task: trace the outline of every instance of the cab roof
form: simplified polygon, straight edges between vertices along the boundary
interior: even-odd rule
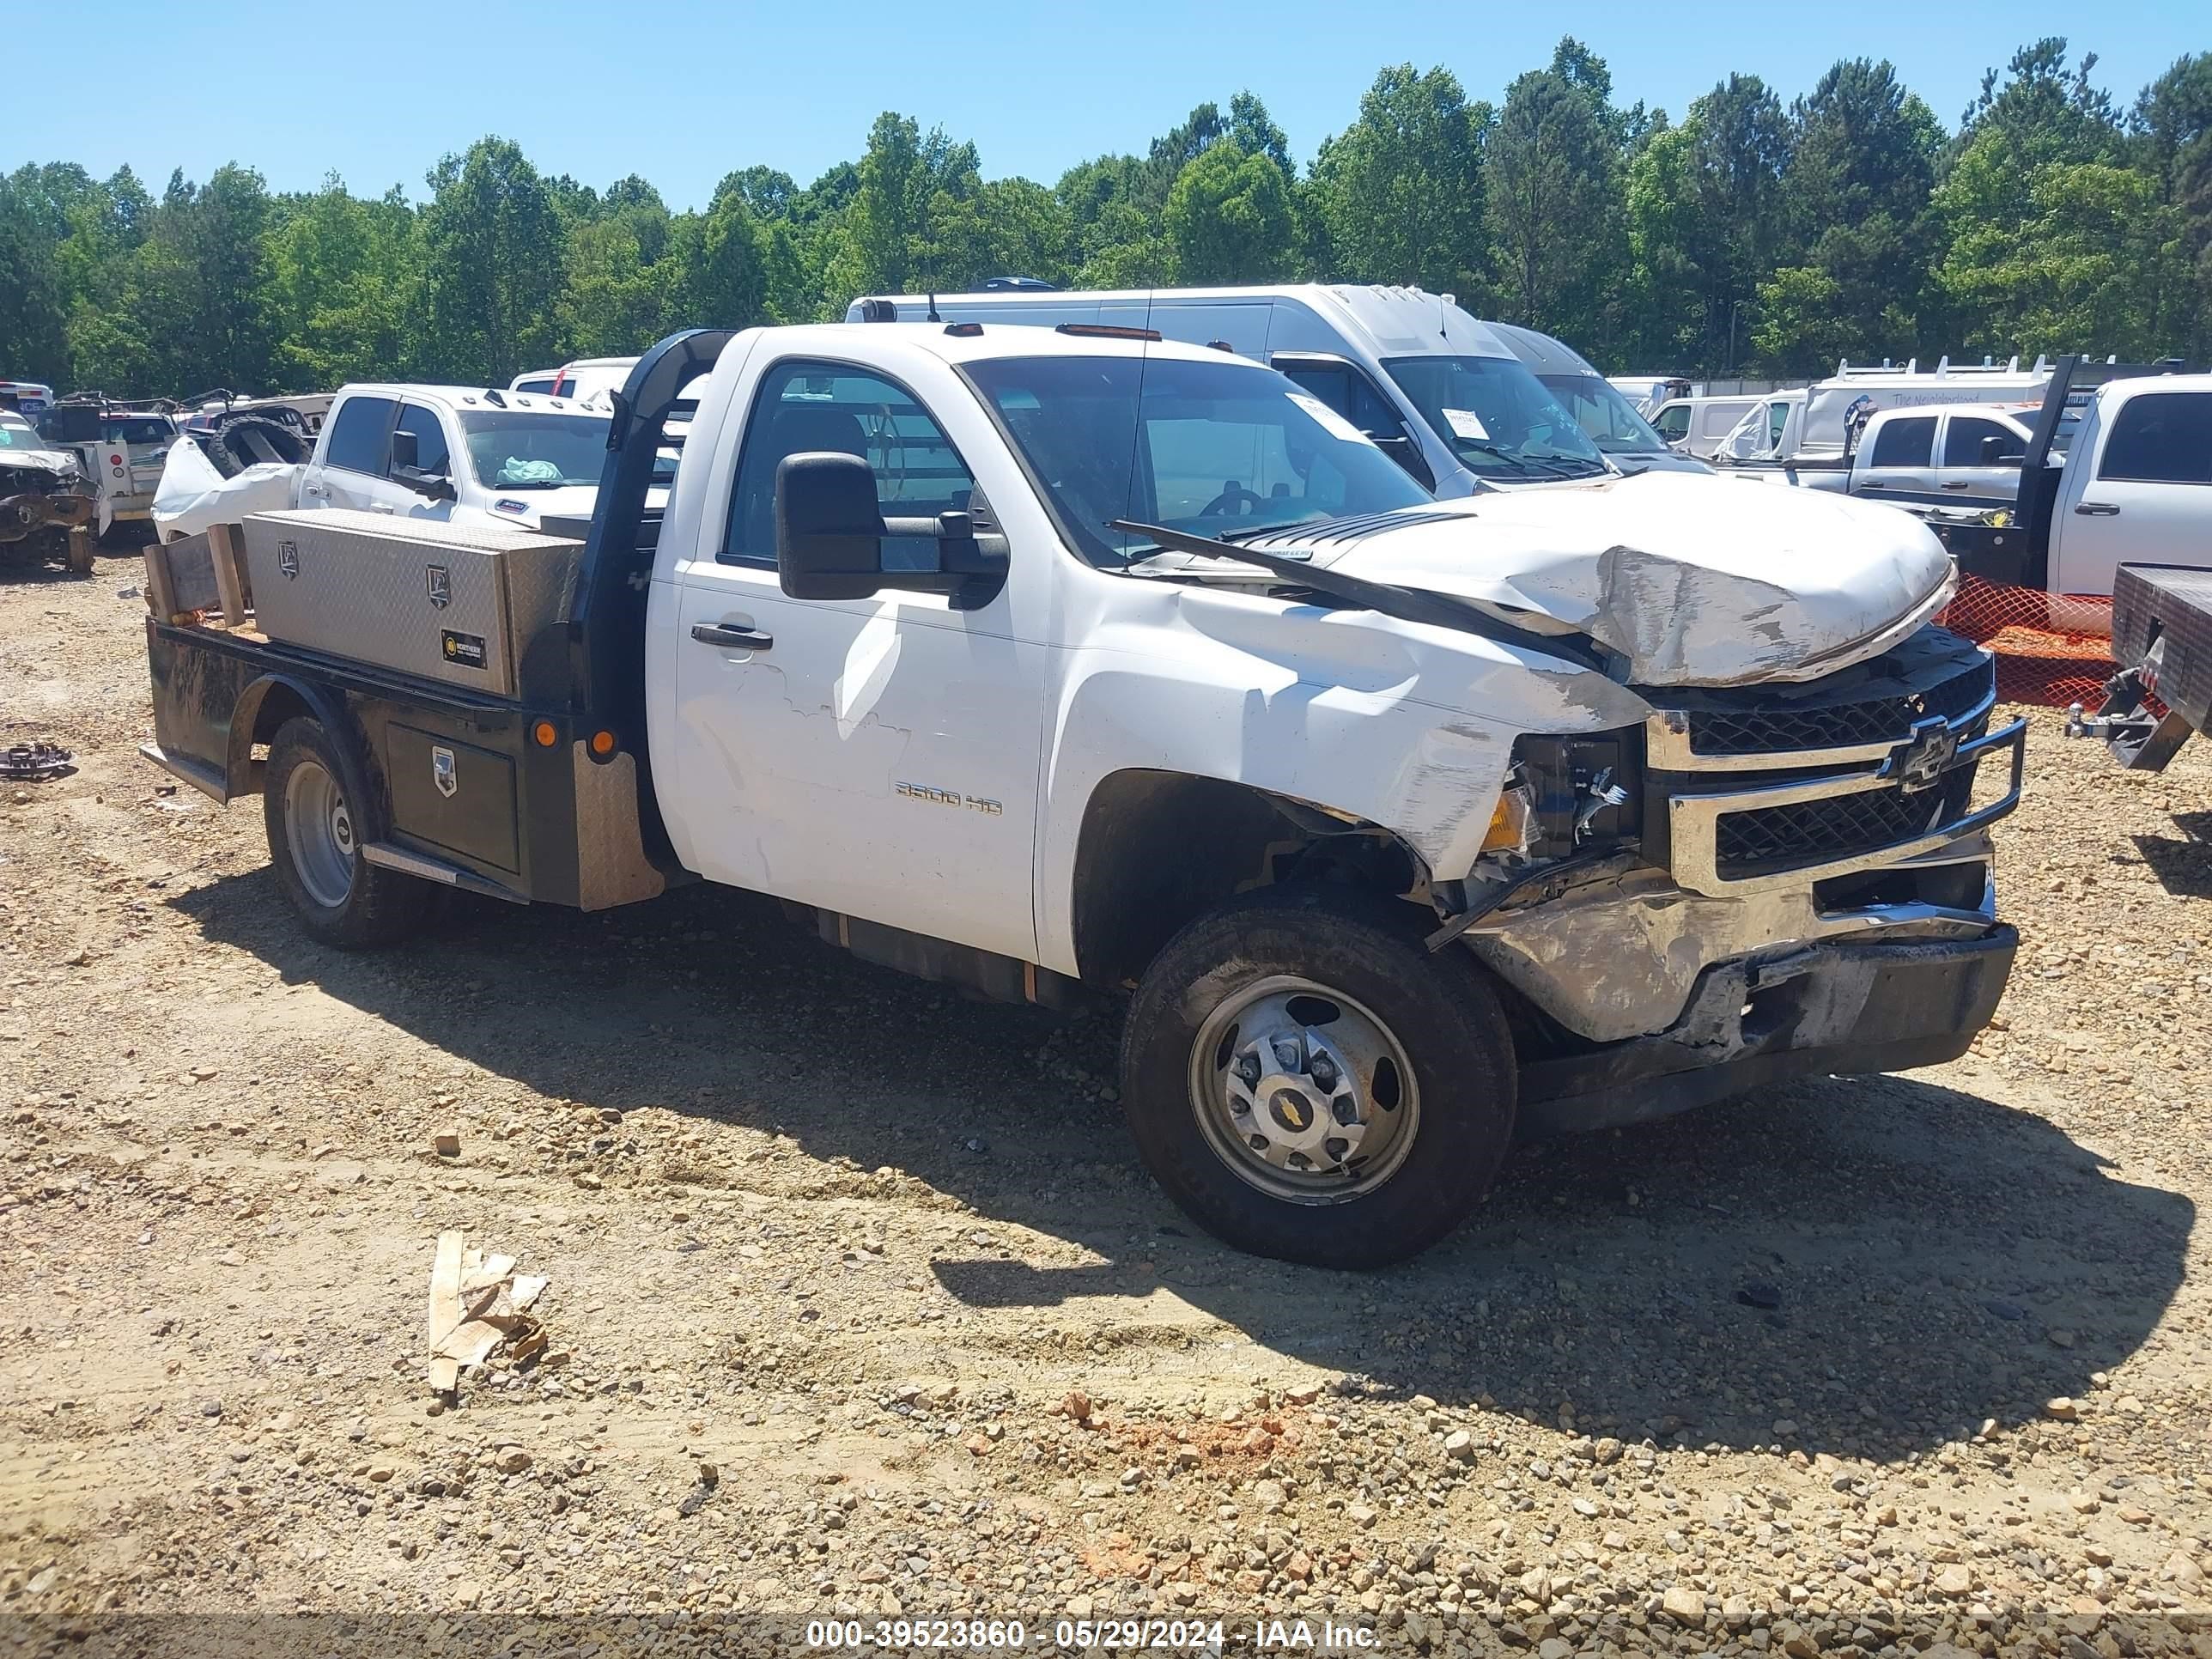
[[[335,397],[373,396],[442,404],[453,409],[489,409],[509,412],[573,414],[580,412],[605,414],[605,409],[592,410],[574,397],[552,398],[542,393],[516,392],[507,386],[489,387],[402,383],[350,383],[340,388]],[[496,403],[489,394],[496,392]]]
[[[1107,334],[1064,331],[1058,327],[1005,323],[830,323],[781,327],[772,331],[780,341],[791,342],[802,336],[825,345],[896,342],[907,348],[922,350],[952,364],[994,359],[1048,356],[1153,359],[1207,362],[1230,362],[1258,368],[1250,359],[1214,349],[1164,339],[1133,337],[1126,331]]]

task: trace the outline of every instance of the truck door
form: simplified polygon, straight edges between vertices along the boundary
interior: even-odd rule
[[[884,516],[909,519],[978,507],[973,476],[937,420],[908,389],[878,373],[849,365],[787,356],[750,371],[732,406],[749,410],[727,495],[708,504],[698,554],[679,567],[675,720],[670,740],[698,872],[718,881],[1034,961],[1033,838],[1043,707],[1042,651],[1014,639],[1008,588],[977,610],[955,610],[947,596],[889,591],[863,601],[805,601],[784,595],[775,568],[774,489],[777,465],[790,453],[837,450],[869,461]],[[886,556],[935,563],[933,539],[885,540]]]
[[[394,434],[412,434],[416,441],[416,468],[422,472],[458,483],[455,461],[440,413],[414,402],[403,402],[394,428]],[[389,511],[398,515],[443,520],[451,519],[454,501],[428,495],[387,475],[374,486],[376,510]]]
[[[1852,491],[1872,499],[1903,501],[1923,501],[1935,495],[1934,459],[1937,416],[1893,417],[1880,422],[1861,450],[1864,464],[1855,467],[1851,483]]]
[[[1939,499],[1974,502],[2010,502],[2017,498],[2027,443],[2026,436],[2001,421],[1988,417],[1954,413],[1946,416],[1940,439],[1942,462],[1936,481]]]
[[[384,504],[379,492],[385,482],[390,434],[398,410],[397,400],[371,393],[346,398],[337,407],[331,423],[301,481],[301,504],[306,507],[334,507],[373,511]]]
[[[2089,454],[2080,439],[2070,452],[2051,535],[2051,590],[2061,593],[2109,594],[2118,564],[2132,560],[2212,568],[2212,392],[2156,390],[2133,388],[2089,441]]]

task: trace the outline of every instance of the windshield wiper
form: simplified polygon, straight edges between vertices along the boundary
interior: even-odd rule
[[[1546,635],[1516,625],[1458,596],[1375,581],[1225,542],[1140,522],[1118,520],[1110,523],[1109,528],[1152,538],[1163,550],[1258,567],[1292,586],[1350,605],[1407,621],[1466,632],[1517,648],[1601,672],[1603,666],[1583,639]]]

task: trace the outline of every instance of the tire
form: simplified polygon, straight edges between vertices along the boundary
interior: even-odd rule
[[[358,805],[346,801],[342,781],[345,775],[332,738],[318,720],[297,716],[280,726],[270,744],[264,785],[264,822],[275,877],[310,934],[321,943],[347,950],[373,949],[397,943],[419,932],[428,916],[432,893],[427,883],[368,862],[360,853],[368,827]]]
[[[205,452],[220,474],[226,478],[236,477],[251,465],[269,461],[298,464],[307,460],[312,447],[294,429],[280,422],[258,416],[242,416],[223,423],[204,443]]]
[[[1452,1231],[1487,1193],[1512,1142],[1518,1078],[1511,1036],[1494,990],[1463,951],[1427,951],[1414,906],[1353,889],[1313,887],[1266,890],[1237,899],[1189,924],[1170,940],[1143,975],[1129,1009],[1120,1064],[1125,1113],[1142,1160],[1169,1195],[1200,1226],[1237,1248],[1282,1260],[1333,1268],[1378,1268],[1414,1255]],[[1248,1122],[1269,1147],[1261,1157],[1237,1126],[1233,1067],[1259,1070],[1257,1086],[1242,1091]],[[1291,1140],[1310,1146],[1329,1168],[1277,1165]],[[1279,1033],[1298,1046],[1261,1069],[1257,1054]],[[1351,1145],[1334,1134],[1348,1105],[1361,1139]]]

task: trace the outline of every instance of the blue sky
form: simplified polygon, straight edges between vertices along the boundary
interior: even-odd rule
[[[1304,0],[1221,9],[1170,0],[993,7],[813,3],[774,6],[389,0],[370,6],[226,0],[220,5],[114,0],[20,7],[7,26],[20,112],[0,131],[0,170],[28,160],[76,160],[103,176],[126,161],[157,191],[174,167],[198,179],[229,160],[258,167],[276,189],[310,188],[334,169],[358,192],[400,184],[419,199],[428,167],[488,131],[517,140],[540,169],[600,185],[635,171],[656,183],[673,208],[701,205],[728,169],[762,161],[806,182],[836,161],[857,156],[872,117],[890,107],[978,143],[986,176],[1021,173],[1050,183],[1067,165],[1106,150],[1137,149],[1201,102],[1249,88],[1264,99],[1303,163],[1322,137],[1347,125],[1378,67],[1400,61],[1450,68],[1474,97],[1496,100],[1514,75],[1547,62],[1560,33],[1571,30],[1609,61],[1619,99],[1681,109],[1730,69],[1759,74],[1788,100],[1839,55],[1888,56],[1948,125],[1955,122],[1983,74],[2027,40],[2056,33],[2100,55],[2098,76],[2124,103],[2184,52],[2212,50],[2212,13],[2179,0],[2112,0],[2102,5],[1857,0],[1779,7],[1675,0],[1557,8],[1408,1],[1359,6]],[[22,65],[54,71],[27,103]]]

